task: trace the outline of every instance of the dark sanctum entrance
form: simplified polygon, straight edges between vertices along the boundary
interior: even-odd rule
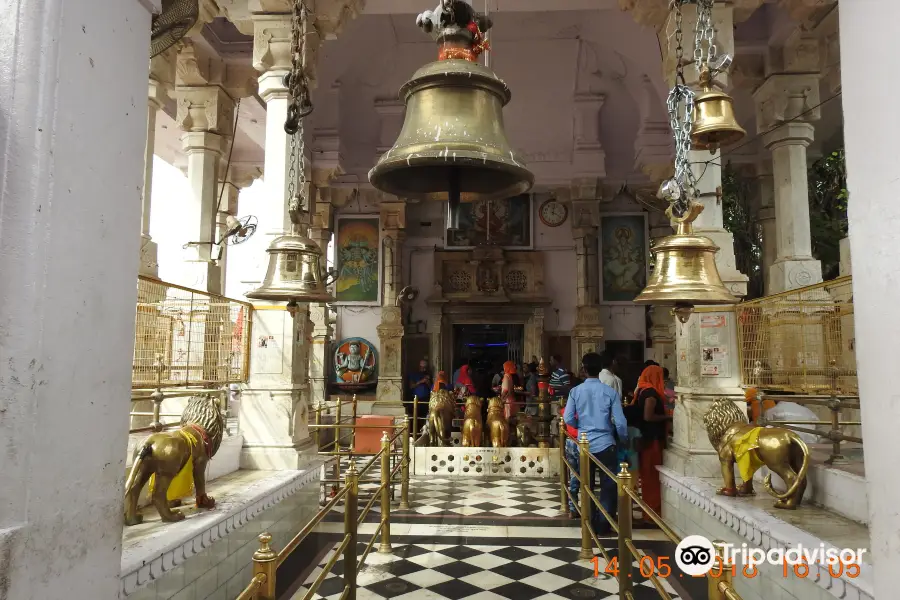
[[[501,371],[503,362],[511,360],[517,364],[522,363],[524,326],[520,324],[454,324],[453,329],[453,367],[454,373],[462,364],[473,363],[476,369],[488,371],[492,373]]]

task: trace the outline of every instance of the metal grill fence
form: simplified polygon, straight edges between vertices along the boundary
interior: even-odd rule
[[[212,387],[229,383],[246,382],[248,375],[251,320],[251,304],[145,277],[138,277],[138,289],[132,383],[133,389],[196,386]]]
[[[829,392],[847,395],[858,394],[855,351],[854,309],[851,276],[846,276],[830,281],[742,303],[736,307],[742,380],[745,385],[764,389],[806,394]]]

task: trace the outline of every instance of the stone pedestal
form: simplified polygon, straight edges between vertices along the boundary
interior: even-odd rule
[[[581,359],[585,354],[598,351],[602,344],[604,331],[600,323],[600,307],[596,306],[584,306],[576,308],[576,316],[575,325],[573,329],[573,337],[575,348],[575,354],[572,361],[580,364]]]
[[[309,457],[303,454],[313,451],[308,428],[308,402],[309,390],[307,376],[308,352],[311,331],[306,310],[300,309],[293,318],[282,306],[256,306],[251,343],[250,376],[247,389],[243,390],[240,406],[240,420],[244,443],[241,455],[241,467],[255,469],[294,469],[304,465]]]
[[[714,307],[699,307],[686,324],[677,323],[676,353],[678,379],[676,389],[679,400],[675,408],[673,427],[674,440],[664,455],[664,464],[680,474],[703,477],[718,477],[720,473],[718,458],[708,439],[703,417],[717,397],[732,398],[744,411],[746,406],[743,393],[739,368],[736,320],[734,310],[713,310]]]

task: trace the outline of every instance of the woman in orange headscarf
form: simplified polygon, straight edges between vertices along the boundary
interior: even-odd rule
[[[436,378],[433,388],[433,391],[445,390],[449,388],[448,378],[445,371],[439,371]]]
[[[661,488],[659,474],[656,467],[662,464],[662,454],[666,438],[666,423],[672,418],[666,414],[665,405],[666,394],[663,370],[659,365],[652,365],[645,368],[638,381],[636,400],[640,421],[637,425],[641,432],[641,443],[639,455],[639,466],[643,499],[657,514],[661,514]],[[651,522],[645,514],[644,522]]]
[[[514,391],[515,385],[515,379],[517,371],[516,363],[512,361],[506,361],[503,365],[504,374],[502,379],[500,396],[505,408],[505,416],[507,420],[511,419],[516,413],[516,400]]]

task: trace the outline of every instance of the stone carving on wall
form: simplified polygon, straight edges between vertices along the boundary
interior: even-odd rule
[[[496,246],[482,246],[467,252],[435,252],[435,273],[439,275],[430,300],[463,300],[471,302],[481,299],[494,303],[500,301],[527,302],[535,300],[539,303],[544,300],[543,267],[543,254],[538,252],[505,250]]]

